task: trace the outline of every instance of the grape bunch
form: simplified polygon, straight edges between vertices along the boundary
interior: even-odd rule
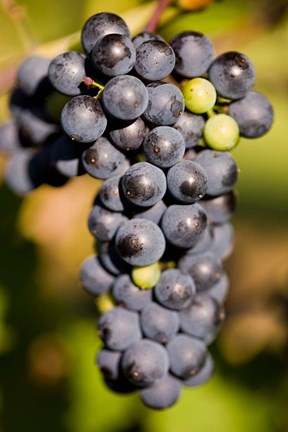
[[[95,298],[100,311],[98,333],[104,344],[97,356],[97,363],[109,388],[118,393],[129,393],[138,390],[144,403],[152,408],[161,409],[171,406],[178,400],[182,386],[193,387],[205,383],[213,373],[213,360],[207,347],[215,338],[224,320],[224,302],[230,283],[221,263],[231,254],[233,243],[233,228],[230,222],[236,203],[235,187],[239,170],[229,151],[237,145],[240,137],[257,138],[269,131],[273,121],[273,109],[265,96],[253,90],[255,82],[255,70],[250,58],[239,52],[227,52],[215,58],[213,43],[206,35],[193,31],[181,32],[169,44],[157,33],[144,31],[131,39],[129,29],[121,17],[111,13],[98,13],[88,19],[81,31],[82,52],[68,51],[52,59],[31,56],[21,64],[18,73],[18,85],[10,97],[10,108],[14,119],[0,128],[0,148],[11,156],[5,175],[6,181],[13,191],[24,195],[44,183],[61,187],[72,177],[87,174],[102,181],[88,218],[88,227],[95,241],[96,254],[84,260],[80,272],[80,281],[85,290]]]

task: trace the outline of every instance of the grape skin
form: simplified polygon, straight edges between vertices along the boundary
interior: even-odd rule
[[[183,255],[178,264],[179,268],[182,272],[191,276],[195,284],[196,290],[198,292],[207,290],[220,280],[223,271],[221,263],[219,258],[209,251],[198,255]]]
[[[174,124],[173,127],[179,131],[182,135],[185,141],[185,146],[187,150],[197,145],[203,136],[203,133],[205,122],[204,116],[191,113],[185,110],[182,114]]]
[[[211,377],[214,371],[214,363],[212,357],[208,351],[207,352],[205,362],[201,369],[200,370],[196,375],[183,380],[182,382],[185,386],[190,387],[194,387],[202,385],[206,383]]]
[[[191,204],[201,199],[205,194],[207,190],[208,186],[208,178],[206,173],[204,169],[197,162],[184,160],[178,163],[169,169],[167,176],[167,187],[172,196],[177,200],[183,203],[187,204]]]
[[[101,187],[99,191],[99,196],[101,200],[105,207],[114,212],[124,212],[124,207],[120,195],[120,182],[122,177],[119,175],[110,177],[103,182]]]
[[[187,78],[197,77],[203,75],[208,69],[214,58],[214,48],[212,43],[209,38],[200,32],[192,31],[184,31],[186,32],[179,33],[170,43],[175,53],[176,59],[175,71],[180,77]]]
[[[91,53],[91,60],[96,70],[109,77],[113,77],[126,74],[131,71],[134,66],[136,58],[136,52],[133,44],[129,38],[119,34],[114,34],[112,33],[105,36],[96,43]]]
[[[152,385],[148,387],[141,390],[140,395],[141,399],[145,405],[151,408],[158,409],[164,409],[170,407],[176,403],[180,396],[181,390],[181,385],[178,379],[169,374],[167,374],[161,379],[157,381]]]
[[[195,160],[198,163],[203,167],[208,177],[208,183],[207,194],[213,196],[217,196],[228,192],[232,190],[237,180],[238,174],[237,166],[233,159],[228,152],[222,152],[211,150],[202,150],[197,156]]]
[[[107,13],[99,13],[92,16],[87,20],[82,29],[81,36],[81,40],[84,51],[88,54],[90,54],[97,41],[104,37],[105,35],[113,33],[121,34],[127,37],[130,37],[130,32],[124,20],[119,16],[115,14],[111,13]]]
[[[268,99],[260,93],[251,91],[242,99],[232,103],[229,107],[229,115],[235,119],[239,127],[241,136],[249,138],[257,138],[263,136],[270,129],[273,122],[273,109]]]
[[[211,343],[215,338],[224,318],[224,311],[222,306],[213,298],[206,294],[197,294],[194,298],[192,303],[188,308],[183,310],[179,313],[182,332],[202,340],[207,344]]]
[[[87,173],[93,177],[100,179],[107,179],[113,176],[120,175],[125,167],[126,161],[125,156],[116,149],[106,138],[102,136],[96,140],[94,144],[87,149],[82,155],[82,159],[83,165]]]
[[[162,199],[166,191],[166,180],[165,175],[162,170],[151,164],[146,162],[140,162],[133,165],[127,170],[122,179],[122,186],[124,194],[128,201],[140,207],[149,207],[154,205]]]
[[[26,95],[31,96],[35,95],[35,94],[47,76],[49,66],[50,62],[50,59],[44,57],[38,56],[30,56],[23,61],[20,65],[17,74],[17,81],[20,88],[24,91]]]
[[[195,292],[195,285],[193,279],[188,275],[183,274],[179,269],[168,269],[162,272],[160,279],[155,288],[155,295],[159,303],[167,308],[174,310],[179,310],[189,306],[193,299]]]
[[[113,295],[115,299],[118,304],[123,306],[128,309],[138,311],[142,310],[151,300],[152,296],[152,291],[148,289],[149,290],[142,290],[132,282],[131,277],[127,274],[122,274],[117,277],[113,286],[112,291]]]
[[[248,92],[252,90],[255,82],[255,69],[250,59],[242,53],[231,51],[232,52],[227,52],[217,57],[211,65],[208,72],[209,79],[215,87],[219,95],[225,98],[233,100],[245,97]]]
[[[146,339],[143,339],[135,343],[132,343],[123,354],[121,364],[122,370],[127,379],[135,385],[135,386],[142,387],[154,384],[157,380],[162,378],[167,374],[169,367],[169,361],[167,352],[165,348],[157,342]]]
[[[129,264],[137,266],[142,266],[151,264],[159,260],[163,254],[165,249],[165,239],[163,233],[157,225],[150,221],[145,219],[135,218],[123,224],[116,233],[116,247],[121,258]]]
[[[103,134],[107,125],[107,120],[103,112],[100,104],[98,100],[96,100],[90,96],[84,95],[76,96],[66,103],[61,114],[61,124],[63,129],[67,134],[71,138],[84,143],[93,142]]]
[[[133,123],[123,127],[114,128],[109,132],[109,136],[114,145],[118,147],[121,151],[128,152],[138,150],[141,146],[147,134],[149,129],[141,118],[142,117],[138,117]]]
[[[180,325],[179,316],[177,312],[173,311],[161,306],[153,302],[149,302],[143,309],[141,313],[140,320],[140,324],[143,332],[146,337],[160,343],[165,344],[175,336],[179,329]]]
[[[112,309],[101,315],[98,325],[98,333],[107,348],[118,351],[124,350],[132,344],[141,338],[141,334],[138,314],[136,312],[130,311],[119,306]]]
[[[195,375],[199,372],[205,363],[207,350],[203,342],[195,338],[182,334],[177,334],[167,345],[167,349],[169,357],[170,363],[170,369],[173,374],[182,379],[186,379]]]
[[[159,126],[154,128],[147,134],[143,147],[144,153],[146,157],[147,161],[161,168],[168,168],[174,165],[181,160],[184,155],[185,151],[185,142],[182,136],[178,131],[171,127],[167,126]]]
[[[168,207],[163,216],[161,222],[161,226],[167,240],[174,245],[179,247],[188,249],[194,247],[203,238],[207,223],[207,218],[206,214],[200,206],[196,202],[195,204],[185,205],[172,205]]]
[[[110,379],[115,380],[119,378],[119,367],[121,355],[121,351],[112,351],[104,348],[99,351],[97,355],[96,362],[101,372],[105,377]]]
[[[160,40],[154,39],[143,42],[136,50],[136,55],[135,70],[139,77],[145,80],[150,81],[156,81],[161,80],[168,76],[173,70],[175,63],[175,55],[173,50],[169,44]]]
[[[82,263],[80,271],[80,282],[84,289],[91,295],[96,296],[105,292],[108,292],[111,287],[113,283],[115,278],[110,273],[105,270],[100,261],[98,257],[94,256],[90,256]]]
[[[153,32],[145,31],[143,31],[135,36],[132,40],[136,50],[137,50],[138,47],[145,42],[151,40],[160,40],[164,41],[164,40],[160,35]]]
[[[60,92],[66,95],[72,96],[76,96],[81,94],[81,90],[80,86],[83,80],[86,75],[85,66],[85,56],[77,51],[70,51],[59,55],[52,60],[49,66],[48,74],[50,81],[55,88]]]
[[[114,212],[107,210],[101,206],[96,204],[92,208],[89,215],[88,220],[88,226],[89,230],[94,237],[101,241],[110,241],[114,236],[120,225],[127,221],[127,218],[121,213]]]
[[[163,82],[154,82],[147,85],[147,89],[149,97],[149,101],[147,107],[144,112],[143,115],[144,120],[153,125],[158,126],[166,126],[173,125],[181,115],[184,110],[184,99],[181,91],[174,84]]]
[[[117,119],[124,120],[136,120],[141,115],[142,115],[146,108],[148,103],[148,93],[144,84],[136,77],[127,75],[120,75],[109,80],[104,89],[102,95],[102,103],[105,111],[111,116]]]

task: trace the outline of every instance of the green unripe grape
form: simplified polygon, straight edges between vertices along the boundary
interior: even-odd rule
[[[206,79],[202,78],[193,78],[184,84],[182,91],[185,103],[186,108],[193,113],[198,114],[202,114],[210,110],[215,104],[217,97],[216,91],[212,83]]]
[[[115,304],[111,295],[106,293],[102,293],[104,294],[101,294],[95,298],[95,303],[96,309],[99,314],[102,314],[114,308],[115,306]]]
[[[207,145],[211,148],[215,150],[222,151],[228,151],[235,147],[238,142],[240,137],[239,132],[239,128],[237,122],[233,118],[228,115],[224,114],[218,114],[214,115],[207,120],[204,127],[204,139]]]
[[[149,289],[154,287],[158,282],[160,278],[161,274],[160,268],[158,262],[145,266],[134,266],[131,273],[131,278],[135,285],[142,289]]]

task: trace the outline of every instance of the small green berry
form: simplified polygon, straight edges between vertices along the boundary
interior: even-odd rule
[[[160,278],[161,274],[160,267],[158,262],[145,266],[135,266],[132,268],[131,277],[135,285],[142,289],[149,289],[154,287],[158,282]]]
[[[218,114],[209,118],[206,122],[204,128],[204,139],[207,145],[211,148],[215,150],[222,151],[228,151],[236,146],[240,138],[238,125],[234,119],[228,115],[224,114]]]
[[[190,111],[196,114],[202,114],[206,112],[212,108],[215,104],[217,97],[216,90],[211,82],[203,78],[193,78],[184,84],[182,92],[184,97],[185,103],[186,108]]]

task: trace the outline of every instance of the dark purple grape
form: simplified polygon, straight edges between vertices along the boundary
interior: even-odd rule
[[[153,206],[143,210],[143,208],[139,211],[135,211],[133,214],[133,218],[141,218],[149,220],[153,222],[157,225],[159,224],[162,217],[167,207],[164,202],[160,200]]]
[[[250,59],[242,53],[231,51],[232,52],[227,52],[217,57],[211,65],[208,72],[209,79],[215,87],[218,94],[223,97],[234,100],[245,97],[253,88],[255,81],[255,69]]]
[[[147,41],[152,40],[159,40],[164,41],[164,40],[160,35],[153,32],[145,31],[143,31],[135,36],[132,40],[136,50],[141,44],[142,44]]]
[[[111,33],[97,41],[91,53],[91,59],[93,64],[97,71],[99,71],[103,74],[110,77],[127,74],[134,66],[136,58],[136,51],[132,42],[129,38],[121,34]]]
[[[208,178],[206,173],[202,166],[197,163],[193,161],[183,160],[170,168],[167,174],[167,188],[171,195],[178,201],[187,204],[191,204],[201,199],[205,194],[207,190],[208,186]]]
[[[105,110],[109,115],[117,119],[124,120],[135,120],[141,115],[142,115],[146,108],[148,103],[148,93],[144,84],[136,77],[127,75],[120,75],[113,78],[106,84],[102,94],[102,103]]]
[[[241,135],[248,138],[255,138],[260,137],[266,133],[271,127],[274,115],[272,106],[267,98],[260,93],[250,91],[243,99],[233,102],[229,107],[229,115],[235,119],[239,127]]]
[[[232,190],[235,185],[237,181],[238,175],[238,170],[237,166],[235,162],[228,152],[223,152],[211,150],[206,150],[200,151],[197,156],[195,161],[203,167],[208,177],[208,183],[207,194],[213,196],[217,196],[228,192]]]
[[[101,206],[96,204],[92,208],[89,215],[88,220],[88,226],[89,230],[93,236],[97,239],[101,241],[110,241],[114,236],[120,225],[124,223],[128,219],[121,213],[113,212],[106,209]]]
[[[66,103],[61,114],[61,124],[63,129],[68,136],[77,141],[86,143],[94,141],[104,133],[107,125],[107,120],[103,112],[99,101],[88,95],[79,95],[81,96],[76,96]]]
[[[195,375],[199,372],[205,363],[207,351],[205,346],[203,342],[195,338],[190,337],[183,334],[178,334],[168,343],[167,348],[168,353],[170,362],[170,369],[173,374],[182,379],[186,379]]]
[[[181,390],[181,385],[180,381],[171,375],[167,374],[161,379],[155,382],[155,384],[141,390],[140,395],[141,399],[145,405],[151,408],[156,409],[164,409],[170,407],[176,403],[180,396]]]
[[[195,114],[185,111],[183,113],[177,120],[173,127],[180,132],[184,139],[185,143],[186,149],[189,149],[197,145],[203,136],[203,132],[205,123],[205,118],[201,115]]]
[[[206,197],[198,202],[205,211],[207,215],[208,221],[211,223],[221,224],[229,221],[232,217],[234,213],[236,206],[236,194],[233,191],[226,193],[219,196],[210,198]]]
[[[234,231],[233,227],[229,222],[222,224],[212,224],[213,236],[213,241],[210,250],[218,257],[222,260],[227,258],[231,254],[233,249]]]
[[[181,248],[191,248],[197,245],[198,242],[203,238],[207,223],[207,217],[205,211],[197,204],[185,205],[172,205],[168,207],[163,216],[161,222],[161,226],[165,236],[170,243]]]
[[[32,96],[36,93],[43,82],[47,77],[48,70],[50,62],[50,59],[44,57],[38,56],[30,56],[23,61],[20,65],[17,74],[17,81],[19,86],[27,95]]]
[[[107,271],[113,275],[117,276],[124,273],[130,273],[131,267],[124,261],[120,258],[116,251],[114,238],[109,242],[103,242],[97,241],[96,246],[97,253],[101,264]]]
[[[116,307],[101,315],[98,325],[98,333],[100,337],[105,344],[106,347],[112,350],[120,351],[124,350],[132,344],[141,338],[141,333],[138,314],[136,312],[130,311],[121,307]]]
[[[147,161],[161,168],[168,168],[174,165],[181,160],[184,155],[185,151],[185,142],[182,136],[178,131],[171,127],[167,126],[158,126],[153,129],[147,134],[143,147],[144,153],[146,157]]]
[[[213,231],[212,227],[208,224],[205,230],[203,237],[197,244],[197,245],[186,251],[186,254],[190,255],[191,254],[193,255],[203,253],[210,250],[211,247],[213,243]]]
[[[173,84],[164,82],[156,82],[148,84],[147,89],[149,97],[149,101],[143,115],[144,120],[153,125],[158,126],[168,126],[174,124],[184,111],[184,101],[182,93],[178,87]]]
[[[122,357],[121,366],[123,372],[127,379],[136,386],[141,387],[149,386],[153,384],[158,380],[162,378],[167,374],[169,367],[169,362],[167,352],[164,347],[156,342],[145,339],[140,340],[140,341],[133,343],[127,348]]]
[[[221,279],[223,271],[220,260],[212,253],[210,251],[197,255],[185,255],[179,260],[178,264],[179,268],[182,272],[191,276],[195,284],[197,292],[205,291],[212,287],[216,283]]]
[[[140,323],[142,330],[143,334],[148,338],[160,343],[165,344],[175,336],[179,329],[180,325],[179,316],[178,312],[170,310],[154,302],[149,302],[143,309],[140,316]]]
[[[214,58],[214,48],[212,43],[208,37],[200,32],[192,31],[186,31],[177,35],[170,43],[175,53],[176,59],[176,63],[174,71],[181,77],[186,78],[191,78],[203,75],[208,69]]]
[[[18,195],[23,196],[27,194],[33,190],[37,185],[34,184],[30,176],[29,171],[29,163],[33,156],[34,152],[30,149],[23,150],[16,152],[10,159],[6,167],[4,175],[5,181],[9,189],[14,193]]]
[[[229,282],[228,275],[224,272],[222,272],[222,275],[219,281],[214,284],[210,289],[206,291],[207,294],[215,299],[218,303],[223,304],[227,296],[229,287]]]
[[[109,132],[109,136],[114,145],[118,147],[121,150],[127,152],[138,150],[141,146],[144,140],[149,129],[148,128],[140,117],[137,120],[127,126],[121,127],[122,128],[113,129]]]
[[[130,33],[128,28],[124,20],[119,16],[115,14],[111,13],[104,13],[99,13],[92,16],[87,20],[82,29],[81,35],[81,39],[82,45],[86,53],[90,54],[96,42],[108,34],[115,33],[121,34],[125,36],[130,37]]]
[[[0,152],[9,155],[15,154],[18,151],[20,151],[22,146],[17,125],[16,125],[15,121],[10,121],[5,123],[0,126]]]
[[[99,351],[97,355],[96,362],[100,370],[103,375],[104,376],[109,379],[116,380],[119,378],[119,370],[120,360],[122,353],[119,351],[112,351],[104,348]]]
[[[128,201],[140,207],[149,207],[154,205],[163,198],[166,191],[166,180],[165,175],[162,170],[151,164],[146,162],[140,162],[133,165],[127,170],[122,179],[122,184],[123,192]]]
[[[91,295],[96,296],[105,292],[109,291],[113,283],[115,278],[109,273],[105,270],[100,261],[98,257],[94,256],[90,256],[83,262],[80,271],[80,282],[84,289]]]
[[[207,344],[211,343],[215,338],[218,331],[225,317],[223,307],[212,297],[206,294],[198,294],[194,297],[190,306],[179,313],[181,326],[181,330],[191,336],[201,339]]]
[[[145,219],[136,218],[124,223],[117,232],[116,237],[116,247],[121,258],[125,261],[132,265],[139,266],[143,266],[151,264],[159,260],[163,254],[165,249],[165,240],[162,231],[157,225],[150,221]]]
[[[200,370],[196,375],[183,380],[182,381],[183,385],[189,387],[193,387],[202,385],[206,383],[211,377],[214,371],[214,363],[212,358],[209,352],[207,351],[206,359],[204,364]]]
[[[190,276],[182,273],[179,269],[168,269],[162,272],[160,279],[155,288],[155,295],[159,303],[164,306],[170,309],[177,310],[183,309],[189,306],[191,303],[195,294],[195,286],[194,282]]]
[[[120,182],[121,176],[114,176],[105,180],[102,185],[99,191],[99,196],[103,204],[110,210],[116,212],[124,212],[124,207],[119,193],[120,187]]]
[[[122,274],[116,278],[115,282],[113,286],[112,292],[117,304],[131,310],[139,311],[144,308],[147,304],[151,302],[152,294],[152,290],[148,289],[142,290],[134,284],[128,274]]]
[[[120,175],[126,167],[126,161],[125,156],[121,153],[104,137],[101,137],[96,140],[94,144],[90,147],[83,153],[82,158],[83,165],[87,173],[96,178],[101,179],[107,179],[113,176]]]
[[[86,75],[85,66],[85,57],[83,54],[76,51],[69,51],[59,55],[52,60],[50,64],[48,74],[50,81],[55,88],[60,92],[66,95],[72,96],[76,96],[81,94],[81,90],[80,86],[83,80]]]
[[[161,80],[168,76],[173,71],[175,63],[175,55],[173,50],[169,44],[164,41],[153,39],[144,42],[139,46],[136,51],[136,55],[135,70],[137,74],[141,79],[149,81],[156,81]]]

